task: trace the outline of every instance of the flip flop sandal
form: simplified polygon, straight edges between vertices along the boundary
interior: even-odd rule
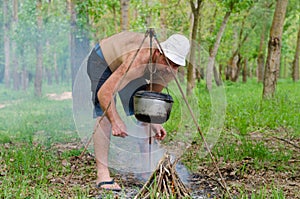
[[[105,181],[101,182],[96,185],[97,188],[102,189],[108,191],[121,191],[121,188],[102,188],[103,185],[111,185],[115,184],[115,182],[113,178],[111,181]]]

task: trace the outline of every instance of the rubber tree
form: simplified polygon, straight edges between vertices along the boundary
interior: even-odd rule
[[[42,82],[43,62],[43,48],[42,35],[43,29],[42,31],[43,25],[42,6],[42,0],[37,0],[36,4],[36,8],[37,32],[37,37],[35,45],[36,51],[36,64],[35,75],[34,88],[34,92],[35,96],[40,97],[42,96]]]
[[[88,11],[91,1],[85,2],[77,2],[73,0],[69,0],[67,1],[68,5],[68,9],[70,16],[70,26],[71,24],[69,39],[71,67],[72,77],[72,88],[77,74],[77,72],[82,62],[88,53],[89,49],[90,49],[89,44],[88,36],[86,30],[87,27],[89,23],[88,20]]]
[[[297,40],[296,48],[295,53],[294,59],[293,62],[292,71],[292,75],[293,81],[298,81],[299,79],[299,63],[300,47],[300,24],[299,26]]]
[[[264,48],[265,50],[265,36],[266,24],[267,23],[263,22],[262,29],[260,37],[260,42],[258,51],[257,64],[257,81],[259,82],[263,82],[264,67],[265,57]]]
[[[209,53],[208,64],[207,63],[206,76],[206,86],[209,91],[212,89],[213,68],[215,63],[216,56],[219,48],[222,37],[226,27],[227,23],[232,12],[234,7],[235,1],[228,1],[226,5],[227,10],[223,18],[223,20],[216,37],[216,39]]]
[[[197,0],[196,5],[193,0],[190,0],[190,4],[193,15],[193,22],[191,40],[190,57],[187,69],[187,94],[188,96],[192,94],[192,90],[195,85],[195,67],[194,69],[195,63],[195,42],[197,39],[197,34],[199,21],[200,11],[202,6],[203,0]]]
[[[276,89],[278,73],[279,73],[280,58],[281,54],[282,36],[283,28],[288,0],[278,0],[276,4],[276,6],[274,14],[271,28],[270,33],[268,45],[268,53],[265,68],[264,80],[263,89],[263,98],[269,98],[274,96]]]
[[[9,35],[10,25],[10,18],[9,13],[8,0],[3,0],[3,13],[4,25],[3,30],[4,34],[4,57],[5,61],[4,65],[4,79],[5,85],[8,89],[10,86],[10,39]]]
[[[129,28],[129,9],[130,1],[128,0],[120,0],[121,14],[120,23],[121,21],[121,29],[122,31],[130,29]]]
[[[15,39],[12,39],[11,45],[12,49],[12,53],[13,71],[13,86],[14,90],[19,90],[20,86],[20,79],[19,66],[18,50],[17,44]],[[14,33],[16,32],[16,28],[18,24],[18,0],[13,0],[13,7],[12,14],[12,26],[13,34],[15,37]]]
[[[230,80],[234,82],[236,82],[237,81],[239,76],[239,72],[241,69],[241,63],[243,63],[242,59],[243,59],[240,54],[241,49],[244,44],[247,40],[251,32],[255,27],[257,24],[256,22],[252,22],[250,30],[249,30],[246,31],[245,24],[247,19],[250,14],[250,9],[251,11],[252,6],[249,6],[245,12],[245,14],[243,17],[241,22],[239,34],[237,40],[237,46],[236,48],[233,52],[228,62],[228,67],[227,65],[228,70],[227,75],[228,75]]]
[[[21,78],[22,90],[27,90],[28,86],[29,86],[29,82],[35,81],[34,77],[36,68],[36,50],[36,46],[37,38],[41,39],[41,32],[37,32],[37,20],[36,15],[37,17],[36,8],[37,8],[36,1],[32,1],[26,0],[28,1],[19,0],[18,9],[18,23],[14,24],[17,26],[14,33],[14,39],[17,45],[17,51],[16,51],[19,61],[20,66],[19,70],[21,71]]]
[[[261,20],[259,26],[260,24],[260,41],[258,50],[257,61],[257,81],[261,83],[263,82],[264,74],[265,56],[266,42],[265,42],[267,26],[268,26],[268,17],[269,19],[268,12],[266,11],[270,10],[273,5],[273,2],[272,2],[264,1],[261,6],[263,8],[259,11],[261,11],[261,14],[257,16],[259,16]]]

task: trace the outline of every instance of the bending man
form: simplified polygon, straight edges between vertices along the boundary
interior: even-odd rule
[[[114,190],[121,190],[120,186],[112,180],[108,167],[108,154],[110,143],[110,135],[119,136],[125,138],[128,134],[126,127],[119,114],[116,109],[115,101],[110,99],[112,99],[115,91],[118,91],[125,111],[127,115],[133,115],[133,106],[132,99],[135,92],[149,89],[149,79],[150,73],[148,65],[150,60],[150,40],[146,38],[137,55],[136,53],[140,46],[145,36],[144,34],[131,32],[122,32],[102,40],[96,45],[89,56],[88,61],[87,71],[91,81],[91,88],[93,95],[94,111],[94,115],[97,119],[95,127],[95,132],[93,136],[97,168],[97,178],[96,183],[99,188]],[[179,66],[184,66],[186,57],[189,51],[190,45],[188,39],[182,35],[178,34],[174,34],[165,41],[161,43],[161,49],[156,45],[152,47],[152,62],[156,71],[153,75],[154,82],[160,82],[151,85],[152,91],[160,92],[173,78],[172,71],[176,74]],[[152,124],[152,129],[157,140],[163,140],[167,133],[163,127],[159,124]],[[104,113],[106,113],[99,124],[99,120]],[[162,53],[163,49],[166,58]]]

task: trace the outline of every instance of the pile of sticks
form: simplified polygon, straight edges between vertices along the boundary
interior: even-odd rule
[[[170,159],[170,155],[169,154],[165,154],[163,158],[160,161],[156,169],[152,174],[149,179],[135,197],[134,199],[139,199],[162,198],[190,198],[190,195],[188,190],[178,176],[176,172],[176,164],[178,160],[177,160],[172,164]]]

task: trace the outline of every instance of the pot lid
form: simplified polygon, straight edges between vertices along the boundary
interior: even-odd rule
[[[168,94],[162,93],[151,91],[139,91],[135,93],[135,97],[138,97],[150,99],[156,99],[165,101],[169,102],[173,102],[173,100],[172,96]]]

